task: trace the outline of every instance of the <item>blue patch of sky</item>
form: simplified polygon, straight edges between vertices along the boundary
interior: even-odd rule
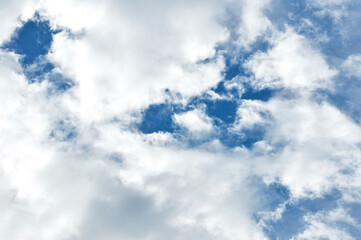
[[[53,35],[58,33],[62,30],[55,30],[51,29],[49,20],[43,19],[37,12],[33,18],[23,23],[23,25],[15,30],[9,42],[4,43],[1,48],[15,53],[21,55],[19,61],[23,69],[24,75],[28,78],[29,83],[40,82],[47,78],[51,86],[49,90],[49,94],[53,94],[65,91],[75,84],[70,79],[64,78],[61,74],[52,72],[55,66],[47,60],[46,56],[49,52],[53,39]]]
[[[213,91],[222,96],[227,96],[236,99],[259,100],[264,101],[268,101],[273,94],[278,90],[268,89],[256,89],[250,84],[250,80],[252,76],[248,69],[243,68],[243,63],[247,61],[248,58],[252,57],[255,52],[262,51],[266,51],[270,46],[267,40],[260,36],[257,40],[246,49],[239,50],[238,56],[234,56],[232,52],[235,49],[228,49],[224,54],[226,66],[224,72],[223,71],[224,79],[214,88],[212,88]],[[235,78],[235,77],[239,77],[238,81],[239,87],[243,88],[244,92],[240,95],[238,90],[235,88],[226,88],[227,82],[228,82]],[[228,53],[229,50],[232,53]]]
[[[184,112],[200,106],[205,106],[206,114],[212,118],[215,128],[217,132],[216,137],[224,144],[229,147],[244,146],[250,149],[257,141],[262,140],[265,130],[263,126],[256,126],[238,133],[230,130],[237,117],[237,109],[242,100],[253,100],[268,101],[279,90],[269,89],[256,89],[247,81],[252,75],[243,67],[243,63],[257,51],[266,51],[270,46],[268,42],[265,38],[261,37],[246,49],[236,49],[229,43],[217,46],[216,51],[224,55],[226,66],[223,73],[224,79],[210,90],[225,98],[223,99],[213,99],[205,94],[200,95],[193,98],[186,107],[175,107],[167,103],[152,105],[143,111],[143,117],[137,128],[142,132],[147,134],[160,131],[165,132],[176,133],[182,135],[181,130],[173,121],[172,116],[177,113]],[[230,88],[226,87],[227,83],[236,77],[241,77],[245,79],[237,82],[241,85],[243,94],[236,88]],[[232,26],[235,15],[226,24],[231,33],[231,38],[236,39],[236,26]],[[213,59],[206,59],[198,64],[206,63]],[[237,54],[233,54],[236,50]]]
[[[183,141],[187,141],[189,145],[193,147],[216,138],[220,140],[225,146],[232,147],[243,146],[249,148],[253,146],[255,142],[262,140],[265,132],[264,126],[259,125],[255,125],[251,128],[240,131],[236,131],[232,129],[233,124],[236,118],[236,113],[238,105],[238,101],[208,99],[205,95],[201,97],[195,97],[187,106],[175,105],[170,103],[152,104],[142,112],[142,120],[137,126],[138,130],[145,134],[149,134],[157,132],[167,132],[172,133],[175,138]],[[182,127],[177,125],[173,120],[174,113],[175,114],[183,113],[194,109],[197,108],[204,108],[206,113],[213,121],[215,133],[207,139],[193,139]]]
[[[230,80],[239,75],[242,73],[242,69],[240,64],[239,63],[235,64],[230,64],[229,59],[227,59],[226,63],[227,65],[225,73],[224,71],[225,79],[226,80]]]
[[[359,224],[361,223],[361,205],[358,203],[342,203],[341,198],[341,192],[335,190],[319,198],[311,199],[302,199],[294,203],[287,203],[281,219],[274,221],[265,221],[267,227],[263,230],[271,240],[283,240],[290,239],[294,236],[302,232],[306,229],[307,225],[303,218],[306,214],[314,214],[320,212],[327,212],[336,209],[340,206],[347,210],[348,214]],[[261,189],[264,196],[261,201],[265,202],[262,210],[268,211],[276,209],[279,204],[287,201],[290,196],[287,188],[279,184],[273,184],[268,186],[269,190]],[[331,222],[335,228],[343,229],[357,240],[361,237],[361,229],[354,225],[342,220]],[[256,216],[256,220],[260,220],[260,216]]]
[[[359,224],[361,224],[361,203],[353,202],[349,203],[342,204],[345,209],[349,209],[349,213],[351,217],[355,219],[358,223]]]
[[[226,81],[229,80],[238,75],[249,77],[250,75],[247,69],[243,68],[243,63],[249,58],[256,52],[261,51],[263,52],[268,50],[270,46],[270,45],[268,41],[262,36],[257,39],[245,49],[243,48],[239,50],[237,50],[231,47],[227,48],[228,47],[225,48],[224,55],[226,66],[224,73],[224,78]],[[236,52],[236,56],[235,54],[234,52]]]
[[[177,112],[179,112],[179,107],[173,105],[168,103],[164,103],[160,104],[155,104],[151,105],[143,111],[142,116],[143,114],[142,120],[137,128],[143,133],[148,134],[156,132],[168,132],[173,133],[177,127],[173,120],[173,115]]]
[[[235,121],[237,108],[238,106],[237,101],[218,99],[214,100],[208,100],[206,99],[201,101],[206,105],[206,114],[212,118],[213,118],[216,124],[216,125],[227,124],[231,124]]]
[[[263,230],[268,237],[273,240],[278,240],[289,239],[296,233],[300,232],[304,229],[304,225],[302,219],[304,212],[303,210],[293,205],[286,205],[285,211],[283,213],[281,219],[275,221],[269,220],[263,220],[266,226]],[[288,188],[279,183],[273,183],[269,185],[262,183],[258,182],[257,186],[258,192],[258,200],[260,204],[261,208],[259,209],[259,213],[264,212],[274,211],[282,204],[287,204],[290,199],[290,192]],[[258,222],[262,218],[262,214],[256,214],[255,217]]]
[[[324,195],[323,197],[311,199],[309,198],[300,199],[296,202],[288,201],[285,206],[286,206],[281,218],[274,221],[269,220],[265,222],[267,226],[264,230],[270,239],[286,240],[297,234],[302,232],[307,226],[303,218],[306,215],[316,213],[322,211],[328,211],[336,208],[339,204],[342,194],[338,190],[334,190],[329,193]],[[269,190],[264,191],[265,199],[265,205],[264,209],[268,211],[276,208],[280,203],[285,202],[290,198],[289,192],[287,188],[278,184],[268,186]],[[269,200],[268,206],[267,204],[267,200]]]
[[[336,228],[341,229],[346,232],[353,237],[355,238],[353,239],[361,239],[361,230],[359,226],[355,226],[349,223],[343,221],[339,221],[335,223],[334,222],[334,227],[338,227]]]
[[[312,199],[309,198],[301,199],[296,203],[296,206],[300,208],[305,210],[305,211],[314,213],[323,210],[330,210],[336,208],[338,205],[338,203],[342,196],[341,192],[335,189],[334,190],[328,193],[321,197]]]
[[[256,142],[262,139],[264,134],[264,128],[261,126],[255,126],[252,128],[240,133],[235,133],[227,129],[235,122],[237,115],[237,109],[242,99],[267,101],[272,97],[276,90],[268,89],[256,89],[246,81],[251,75],[248,70],[243,67],[243,63],[257,51],[266,51],[269,47],[269,42],[262,37],[259,37],[256,41],[247,48],[237,49],[229,42],[223,45],[220,45],[216,47],[217,52],[222,52],[225,59],[226,66],[223,73],[224,79],[213,88],[211,90],[221,96],[225,97],[225,99],[212,99],[205,94],[193,98],[188,105],[189,106],[205,105],[206,114],[212,118],[218,132],[218,137],[221,142],[230,147],[241,146],[251,147]],[[237,26],[234,26],[234,20],[238,16],[230,16],[228,20],[224,21],[231,34],[231,39],[237,39]],[[237,77],[241,77],[246,79],[238,82],[238,83],[244,92],[241,95],[239,89],[226,87],[227,83],[228,82]],[[234,52],[238,52],[235,56]]]
[[[20,63],[24,66],[32,64],[41,56],[46,55],[50,49],[53,38],[54,31],[50,27],[49,21],[45,20],[42,20],[38,14],[36,14],[33,19],[31,19],[26,22],[24,22],[22,26],[16,30],[12,37],[10,42],[4,44],[3,48],[7,49],[21,55]]]
[[[225,96],[232,99],[234,100],[233,101],[244,99],[242,100],[254,100],[267,101],[277,93],[279,92],[279,89],[271,89],[269,88],[257,89],[253,87],[248,83],[250,82],[244,81],[243,83],[239,83],[243,89],[244,93],[240,93],[237,88],[231,87],[233,88],[228,88],[224,85],[227,83],[224,81],[218,83],[216,87],[212,89],[214,92],[221,96]],[[228,100],[228,101],[232,101],[232,100]]]
[[[269,238],[269,239],[274,240],[286,240],[291,239],[291,237],[298,233],[302,232],[305,228],[305,224],[302,218],[304,216],[305,212],[301,209],[300,209],[295,206],[291,205],[292,206],[287,206],[285,210],[282,215],[281,219],[275,222],[267,222],[267,228],[264,229],[264,231]]]
[[[185,112],[197,107],[204,106],[205,112],[213,121],[217,132],[216,137],[224,144],[229,147],[244,146],[250,149],[257,141],[262,140],[265,131],[264,127],[255,125],[254,127],[237,133],[229,129],[235,121],[237,116],[237,109],[242,99],[268,101],[276,91],[269,89],[256,89],[246,82],[240,82],[245,92],[241,95],[237,88],[227,88],[225,85],[236,76],[250,77],[250,74],[242,67],[242,63],[247,58],[251,56],[254,51],[261,50],[267,50],[268,44],[264,41],[260,40],[251,46],[252,51],[243,51],[241,56],[235,60],[225,54],[226,66],[224,73],[224,79],[210,90],[213,91],[221,96],[225,96],[225,99],[213,99],[207,94],[193,97],[185,107],[175,106],[169,103],[164,103],[151,105],[142,112],[142,119],[137,128],[143,133],[148,134],[156,132],[167,132],[175,134],[181,138],[185,133],[182,129],[173,122],[173,115],[178,113]],[[191,146],[202,142],[192,139],[188,139]]]
[[[268,101],[277,91],[277,90],[266,88],[260,90],[256,90],[256,89],[249,87],[245,87],[246,91],[242,94],[242,99],[249,100],[253,100]],[[248,85],[246,84],[245,84],[246,86]]]

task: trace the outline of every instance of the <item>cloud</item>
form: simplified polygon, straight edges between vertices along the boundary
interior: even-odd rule
[[[84,10],[85,18],[84,25],[80,27],[71,25],[78,16],[61,9],[68,9],[50,0],[47,5],[49,17],[61,20],[62,24],[70,23],[64,26],[74,31],[82,28],[87,33],[80,38],[73,39],[65,32],[55,35],[50,59],[72,79],[79,85],[73,90],[78,102],[73,110],[88,120],[102,117],[109,118],[115,115],[147,107],[149,104],[163,102],[167,97],[165,89],[181,94],[185,98],[198,94],[219,82],[222,78],[221,74],[224,64],[222,56],[217,55],[215,49],[217,44],[227,39],[228,31],[217,21],[217,17],[222,14],[222,7],[214,1],[204,6],[203,1],[193,2],[191,9],[185,3],[161,1],[150,4],[146,2],[135,4],[128,2],[119,2],[107,1],[102,4],[103,14],[99,14],[98,3],[88,1]],[[72,6],[72,2],[63,2],[76,9],[78,5]],[[201,61],[208,58],[212,60],[206,62]],[[93,15],[97,18],[95,22]],[[58,19],[57,14],[61,15]]]
[[[285,33],[277,34],[273,41],[273,46],[266,52],[258,52],[243,65],[252,72],[255,78],[251,83],[253,85],[257,88],[287,88],[292,90],[297,89],[302,92],[312,90],[319,88],[332,88],[332,77],[336,75],[337,71],[330,69],[323,56],[318,50],[313,48],[306,38],[296,33],[292,29],[288,29]]]
[[[306,224],[302,232],[287,232],[294,239],[316,239],[322,237],[338,239],[353,239],[352,233],[336,224],[342,222],[355,227],[359,224],[343,205],[360,203],[361,131],[359,124],[344,113],[329,97],[335,90],[336,77],[358,77],[359,53],[355,52],[344,61],[341,67],[335,66],[333,60],[342,61],[337,57],[331,56],[289,22],[284,30],[268,18],[267,11],[273,7],[272,1],[161,1],[62,1],[48,0],[40,2],[28,1],[9,6],[8,22],[0,24],[2,41],[8,40],[18,23],[17,16],[27,20],[36,10],[53,28],[50,52],[39,59],[54,66],[47,74],[37,76],[40,80],[30,84],[24,73],[27,69],[19,63],[20,55],[0,49],[0,100],[1,104],[0,121],[1,140],[0,157],[0,239],[177,239],[272,239],[271,226],[287,218],[288,208],[306,200],[312,202],[336,190],[340,192],[335,208],[300,213],[301,220],[293,224]],[[169,132],[154,131],[142,132],[137,127],[149,106],[176,106],[163,109],[180,130]],[[277,184],[288,193],[275,204],[267,197],[266,188]],[[53,92],[55,77],[68,80],[73,84],[62,91]],[[339,1],[317,1],[310,7],[325,8],[338,5]],[[233,80],[225,79],[226,72],[238,63]],[[271,91],[266,97],[255,97],[260,90]],[[201,144],[192,144],[192,140],[201,138]],[[153,120],[161,122],[162,115],[158,114]],[[42,67],[36,64],[27,68]]]
[[[204,113],[199,110],[193,110],[188,112],[174,115],[174,119],[176,123],[186,128],[191,132],[195,133],[195,134],[199,133],[212,131],[213,126],[212,124],[212,120]]]
[[[351,120],[346,117],[336,108],[326,103],[318,105],[306,100],[298,99],[284,101],[275,99],[263,104],[263,109],[268,112],[269,118],[264,126],[266,129],[264,139],[259,143],[259,147],[265,148],[265,159],[257,161],[255,169],[259,174],[271,179],[277,180],[289,188],[293,197],[297,198],[321,196],[325,193],[330,191],[334,186],[344,186],[344,182],[341,180],[342,176],[348,179],[347,183],[353,185],[352,177],[341,173],[352,166],[359,168],[359,161],[360,151],[357,147],[361,140],[358,134],[361,130],[358,125],[354,124]],[[341,176],[340,180],[335,176]]]
[[[240,18],[240,24],[237,33],[240,35],[238,40],[241,45],[247,47],[255,41],[259,37],[265,34],[272,29],[272,25],[268,18],[265,16],[264,11],[268,9],[271,5],[271,1],[267,0],[265,1],[258,0],[254,1],[241,1],[241,6],[242,4],[241,10],[242,14]]]
[[[241,197],[233,190],[247,191],[247,167],[240,159],[247,161],[247,151],[237,154],[228,153],[227,162],[224,155],[216,151],[211,152],[200,149],[185,149],[179,148],[178,144],[169,146],[149,144],[141,141],[142,136],[136,137],[131,134],[120,134],[115,127],[107,125],[107,129],[102,128],[100,141],[106,146],[117,146],[124,156],[123,166],[119,173],[119,177],[126,186],[136,189],[153,198],[159,211],[166,210],[170,215],[167,223],[176,228],[183,236],[179,239],[186,239],[191,237],[184,229],[195,233],[205,231],[211,239],[222,238],[227,239],[232,237],[245,238],[265,239],[264,235],[254,223],[250,213],[252,207],[250,195]],[[238,209],[236,214],[234,208]]]
[[[234,160],[224,166],[222,154],[215,156],[206,150],[178,150],[181,145],[165,134],[146,136],[132,131],[128,124],[133,121],[132,114],[150,105],[167,99],[166,89],[179,94],[186,99],[209,89],[221,80],[224,66],[223,56],[217,54],[215,50],[217,43],[225,40],[228,36],[227,30],[218,22],[217,17],[222,11],[219,5],[200,2],[191,8],[181,3],[162,2],[166,11],[151,6],[140,8],[130,2],[125,3],[105,2],[101,7],[94,3],[75,5],[71,1],[58,5],[51,1],[43,3],[40,13],[47,14],[54,29],[60,27],[66,29],[53,36],[52,48],[47,58],[54,66],[54,71],[74,81],[75,85],[64,93],[55,95],[48,95],[50,84],[47,79],[32,84],[28,83],[14,54],[4,52],[2,56],[3,78],[2,84],[3,104],[9,108],[2,111],[2,143],[7,146],[0,152],[3,157],[1,171],[3,180],[2,197],[9,205],[3,205],[5,225],[2,225],[1,237],[15,239],[99,239],[116,239],[120,238],[135,239],[152,237],[158,239],[188,239],[197,236],[201,239],[229,238],[234,236],[261,239],[265,239],[264,233],[254,224],[251,213],[245,210],[248,201],[245,197],[241,215],[235,214],[232,208],[225,207],[228,203],[237,206],[230,196],[232,187],[239,185],[237,169],[242,168]],[[211,130],[210,119],[196,109],[192,115],[201,122],[202,130]],[[92,21],[76,21],[80,16],[64,9],[79,9],[78,6],[84,6],[84,17]],[[206,170],[210,171],[215,175],[204,182]],[[184,119],[187,114],[181,117],[188,127],[196,125]],[[201,205],[212,197],[216,197],[206,207]],[[96,229],[94,225],[96,216],[101,223]],[[193,164],[184,162],[190,158],[195,160]],[[103,14],[99,9],[106,10],[108,14]],[[74,137],[68,137],[74,131]],[[217,172],[220,167],[225,170]]]

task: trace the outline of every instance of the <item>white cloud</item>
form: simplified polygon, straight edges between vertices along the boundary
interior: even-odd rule
[[[277,95],[268,102],[244,100],[238,108],[236,123],[228,131],[242,131],[258,124],[265,129],[265,136],[252,150],[243,147],[227,148],[216,140],[198,147],[189,148],[170,133],[157,133],[146,135],[134,130],[132,123],[139,121],[139,112],[153,103],[168,101],[184,102],[216,85],[224,76],[225,60],[215,49],[218,43],[229,41],[229,32],[221,22],[231,10],[240,14],[237,24],[239,37],[236,44],[246,47],[269,30],[271,47],[268,51],[255,53],[245,65],[254,76],[252,84],[259,88],[270,87],[309,93],[317,89],[332,89],[332,77],[338,73],[328,66],[323,55],[304,37],[289,29],[284,34],[276,31],[262,12],[271,5],[269,1],[157,1],[62,1],[48,0],[42,2],[40,12],[48,17],[53,27],[62,27],[72,31],[77,37],[66,31],[56,34],[48,59],[56,65],[56,71],[73,80],[76,85],[65,93],[52,96],[47,93],[48,82],[28,84],[15,55],[2,51],[0,55],[0,100],[1,104],[0,121],[0,158],[0,239],[130,239],[268,239],[252,215],[264,204],[251,182],[254,176],[278,182],[289,188],[293,199],[318,197],[336,187],[343,192],[343,201],[359,201],[360,183],[360,127],[335,107],[325,102],[317,103],[306,93],[284,99]],[[212,133],[216,129],[202,108],[174,115],[174,121],[196,135]],[[315,217],[308,217],[309,228],[298,236],[299,239],[333,235],[345,239],[350,238],[346,233],[329,227],[331,223]],[[37,5],[30,1],[31,8],[15,7],[9,18],[10,24],[0,25],[5,40],[17,24],[15,16],[30,16]],[[272,218],[282,218],[282,205]],[[75,139],[66,139],[67,132],[74,130]],[[352,59],[345,62],[346,67],[355,63]],[[66,123],[62,128],[58,125],[61,120]],[[345,174],[350,168],[355,174]],[[341,215],[329,213],[329,218]]]
[[[237,154],[217,152],[219,151],[210,152],[199,149],[185,149],[175,145],[168,146],[156,145],[149,145],[145,142],[141,142],[141,136],[135,138],[134,134],[119,134],[116,126],[108,126],[102,129],[100,142],[105,146],[113,146],[115,151],[122,151],[124,158],[123,166],[118,173],[123,184],[153,197],[160,211],[167,209],[169,216],[169,223],[181,232],[188,229],[192,232],[206,231],[209,235],[206,239],[230,239],[234,238],[245,239],[265,239],[262,232],[256,225],[251,216],[251,209],[256,206],[252,202],[252,190],[247,186],[246,181],[248,175],[247,166],[247,150]],[[192,235],[183,232],[184,236],[179,239],[189,239]],[[247,191],[249,194],[240,197],[239,192]]]
[[[176,123],[187,128],[190,131],[196,134],[199,133],[205,132],[206,133],[212,131],[213,128],[212,121],[206,114],[201,111],[197,109],[183,113],[174,115],[174,119]]]
[[[256,124],[260,124],[264,125],[268,120],[267,118],[266,120],[266,112],[267,110],[264,105],[261,101],[253,100],[255,101],[249,100],[243,100],[241,104],[237,110],[237,119],[234,125],[235,130],[236,129],[245,129],[250,128]]]
[[[337,72],[329,67],[321,53],[317,49],[313,48],[306,38],[296,33],[289,28],[285,33],[277,34],[273,41],[273,45],[268,52],[258,52],[249,60],[243,65],[253,72],[255,79],[250,83],[259,88],[281,88],[296,89],[301,92],[321,88],[331,88],[332,78]]]
[[[55,36],[50,59],[79,85],[72,92],[77,102],[73,109],[85,120],[101,120],[98,118],[107,118],[146,107],[152,103],[157,103],[165,100],[167,96],[164,91],[168,88],[171,92],[179,93],[185,98],[198,94],[219,82],[222,78],[221,72],[225,66],[222,57],[215,55],[216,44],[227,39],[228,31],[216,20],[223,12],[223,5],[215,1],[204,4],[203,1],[193,2],[191,8],[184,2],[159,1],[151,4],[146,1],[135,4],[129,1],[122,2],[114,1],[104,1],[100,8],[103,12],[99,14],[98,2],[91,2],[87,1],[83,17],[89,21],[85,20],[82,27],[72,25],[78,18],[77,14],[67,11],[68,7],[63,7],[63,3],[72,8],[72,2],[66,1],[58,6],[58,1],[47,1],[44,7],[48,10],[50,18],[55,20],[69,28],[75,30],[84,29],[85,34],[81,38],[75,39],[70,38],[65,32]],[[198,62],[207,58],[215,58],[207,63]],[[78,2],[74,7],[79,6],[84,6]],[[96,21],[92,20],[95,14]]]
[[[33,214],[39,211],[41,204],[37,200],[42,197],[41,188],[37,181],[38,175],[54,155],[54,152],[43,144],[51,128],[51,117],[47,114],[46,95],[46,83],[29,85],[25,77],[22,75],[20,66],[17,62],[18,56],[9,53],[1,52],[0,54],[1,82],[0,86],[1,106],[2,110],[0,114],[0,137],[1,147],[0,154],[1,158],[0,171],[0,175],[2,184],[1,189],[2,194],[1,199],[5,204],[1,205],[1,210],[3,214],[0,227],[0,238],[15,239],[27,238],[27,234],[31,232],[36,234],[37,230],[31,230],[31,225]]]
[[[267,30],[272,31],[272,25],[268,18],[265,16],[264,11],[268,9],[271,5],[271,1],[267,0],[259,0],[249,1],[241,1],[241,6],[242,4],[241,10],[242,14],[240,18],[240,25],[238,30],[239,38],[238,40],[241,45],[247,47],[259,37],[265,34]]]
[[[147,136],[128,130],[128,123],[138,119],[130,114],[169,97],[163,92],[167,88],[185,98],[201,93],[221,81],[224,59],[214,53],[216,44],[227,39],[229,33],[218,21],[226,6],[217,2],[192,2],[192,8],[182,2],[161,1],[157,4],[109,1],[100,2],[44,1],[40,12],[48,15],[52,25],[68,28],[82,36],[74,38],[65,31],[56,35],[48,59],[56,65],[56,71],[73,80],[76,85],[64,94],[49,96],[47,92],[48,84],[45,79],[42,83],[28,84],[14,55],[3,53],[2,58],[1,104],[5,107],[1,114],[1,141],[5,148],[1,148],[1,188],[2,212],[0,228],[0,238],[13,239],[171,239],[234,239],[267,239],[252,218],[252,202],[250,196],[239,198],[235,188],[248,192],[245,180],[247,174],[241,176],[239,172],[246,172],[235,156],[226,163],[219,143],[213,142],[201,149],[186,150],[168,134],[155,134]],[[192,131],[210,131],[212,127],[210,119],[202,112],[196,110],[178,118]],[[58,129],[61,119],[75,130],[75,139],[66,140],[67,130]],[[215,58],[207,62],[200,62],[206,58]],[[199,124],[188,122],[195,119]]]
[[[15,29],[21,25],[21,20],[26,20],[32,16],[34,12],[39,6],[40,0],[15,0],[11,1],[1,0],[0,3],[0,15],[2,16],[2,20],[0,23],[0,46],[4,42],[10,40],[10,37]]]
[[[321,196],[335,186],[341,186],[342,182],[337,181],[335,178],[338,174],[342,175],[341,170],[346,169],[352,164],[358,168],[361,166],[358,160],[360,153],[358,146],[361,140],[360,137],[361,129],[349,119],[342,114],[338,109],[326,103],[320,105],[300,99],[287,101],[273,100],[266,104],[266,108],[270,113],[273,121],[268,128],[264,141],[273,146],[284,145],[271,158],[267,155],[265,160],[259,169],[262,169],[274,179],[279,179],[282,184],[290,188],[292,196],[296,198],[311,196]]]

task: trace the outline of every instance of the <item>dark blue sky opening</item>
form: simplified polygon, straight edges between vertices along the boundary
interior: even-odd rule
[[[206,100],[202,102],[205,103],[207,107],[206,110],[207,115],[215,119],[217,123],[222,124],[220,123],[230,124],[234,122],[236,117],[237,106],[237,102],[236,101],[224,100],[216,100],[212,101]]]
[[[49,94],[54,94],[61,93],[75,85],[70,79],[64,78],[60,73],[53,73],[54,65],[46,59],[46,56],[49,52],[53,39],[53,35],[58,33],[62,30],[52,30],[49,21],[43,18],[37,13],[35,13],[34,17],[26,22],[23,22],[22,26],[16,29],[9,42],[5,43],[1,48],[11,51],[17,54],[21,55],[20,61],[24,74],[28,78],[29,83],[40,82],[47,78],[50,84]]]
[[[260,125],[255,125],[249,129],[245,129],[239,132],[232,131],[232,125],[235,121],[237,114],[238,102],[233,100],[211,99],[205,93],[204,95],[195,97],[184,107],[167,103],[157,104],[150,105],[147,109],[143,110],[141,123],[137,124],[137,129],[143,133],[148,134],[156,132],[166,132],[173,133],[175,137],[180,140],[188,142],[190,146],[196,146],[205,142],[206,141],[210,141],[215,138],[219,139],[225,146],[233,148],[239,146],[241,147],[252,148],[255,143],[263,139],[266,128]],[[205,113],[213,120],[214,128],[216,131],[208,140],[192,139],[182,127],[173,122],[173,115],[189,111],[195,108],[205,108]]]
[[[224,79],[226,80],[230,80],[232,79],[236,76],[242,74],[243,70],[241,67],[241,64],[239,63],[232,64],[230,61],[230,59],[226,59],[226,68],[224,72]]]
[[[176,127],[174,123],[173,124],[173,119],[172,117],[175,112],[177,107],[166,103],[161,103],[163,104],[157,104],[151,105],[142,113],[143,117],[141,122],[138,127],[138,129],[142,132],[146,134],[148,134],[156,132],[168,132],[172,133],[175,131]]]
[[[28,65],[33,63],[37,60],[39,56],[46,55],[50,49],[53,38],[53,34],[57,33],[51,29],[49,21],[41,19],[39,15],[37,14],[31,19],[26,22],[24,22],[22,26],[16,30],[11,39],[10,42],[6,43],[2,47],[8,50],[16,53],[22,55],[20,62],[24,65]]]
[[[272,89],[266,88],[259,90],[253,89],[255,88],[248,87],[244,93],[242,94],[241,98],[245,100],[254,100],[267,101],[278,91]]]

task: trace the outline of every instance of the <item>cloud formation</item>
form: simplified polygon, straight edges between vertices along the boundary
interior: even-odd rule
[[[358,239],[361,235],[359,210],[361,206],[361,156],[360,99],[356,94],[360,89],[360,52],[347,49],[346,45],[353,35],[339,29],[344,16],[352,12],[352,1],[306,1],[302,4],[289,4],[284,1],[162,1],[52,1],[19,1],[8,4],[0,0],[5,20],[0,25],[0,143],[0,239],[29,240],[102,239],[208,239]],[[15,46],[32,43],[29,39],[21,39],[20,45],[12,44],[23,36],[18,32],[25,28],[36,43],[50,46],[46,51],[35,52],[31,62],[25,61],[28,52],[18,52]],[[27,28],[29,20],[33,22],[32,29]],[[281,13],[278,4],[287,14]],[[37,27],[42,22],[45,27]]]

